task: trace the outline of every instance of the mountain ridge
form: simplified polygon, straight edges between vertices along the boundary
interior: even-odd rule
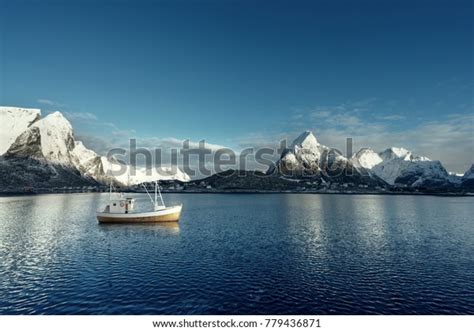
[[[176,179],[183,181],[189,180],[188,176],[178,169],[163,168],[161,173],[156,169],[148,175],[143,169],[126,166],[120,175],[114,173],[121,165],[116,160],[106,158],[89,149],[80,141],[75,140],[72,126],[68,120],[58,111],[49,114],[41,119],[41,111],[37,109],[6,107],[0,107],[0,122],[3,128],[9,129],[8,134],[3,134],[1,146],[9,145],[2,155],[0,166],[5,173],[9,172],[8,167],[24,174],[30,172],[38,175],[33,182],[29,176],[6,178],[0,178],[0,183],[4,186],[35,186],[38,182],[48,186],[48,181],[39,180],[41,174],[48,178],[55,175],[54,185],[61,185],[70,186],[71,176],[74,178],[73,182],[78,185],[95,185],[113,182],[121,185],[138,184],[148,180],[163,179],[167,180]]]
[[[311,131],[304,131],[282,152],[277,162],[270,166],[264,175],[275,179],[253,181],[240,179],[241,175],[222,180],[212,179],[222,187],[250,188],[268,190],[301,187],[301,183],[314,190],[322,189],[333,190],[349,190],[355,187],[369,190],[424,191],[474,191],[474,164],[462,177],[449,174],[440,162],[424,156],[416,155],[404,147],[390,147],[378,153],[369,148],[363,148],[348,158],[336,149],[323,145]],[[26,108],[0,107],[0,127],[8,130],[2,131],[0,144],[5,150],[0,157],[0,186],[10,188],[40,185],[48,187],[69,186],[73,183],[78,186],[101,185],[112,182],[125,186],[136,185],[157,179],[184,182],[190,181],[189,176],[177,168],[162,167],[147,174],[145,169],[124,166],[117,160],[103,156],[88,148],[80,141],[75,139],[72,124],[59,112],[53,112],[42,118],[40,109]],[[124,167],[121,174],[112,174],[119,167]],[[253,172],[243,170],[245,174]]]

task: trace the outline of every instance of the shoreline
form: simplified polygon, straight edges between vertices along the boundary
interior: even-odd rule
[[[293,191],[285,190],[281,191],[261,190],[222,190],[196,191],[174,190],[162,190],[162,193],[167,194],[234,194],[238,195],[253,194],[303,194],[326,195],[390,195],[421,196],[457,197],[474,197],[474,193],[468,192],[445,192],[441,193],[431,192],[433,193],[425,192],[387,192],[365,191],[367,192],[359,191],[333,191],[329,192],[319,191]],[[108,191],[84,191],[79,190],[75,191],[50,191],[28,192],[0,192],[0,197],[30,196],[56,194],[76,194],[99,193],[108,193]],[[133,193],[146,194],[146,191],[123,190],[122,193]]]

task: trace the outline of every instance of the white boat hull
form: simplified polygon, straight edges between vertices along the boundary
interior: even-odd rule
[[[97,218],[99,223],[142,223],[165,222],[178,222],[179,220],[182,208],[182,205],[178,205],[151,212],[129,213],[113,213],[97,212]]]

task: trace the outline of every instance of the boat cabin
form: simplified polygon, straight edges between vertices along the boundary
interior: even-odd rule
[[[122,199],[115,200],[111,200],[109,204],[105,208],[104,212],[113,213],[126,214],[133,211],[135,199],[131,198],[120,198]]]

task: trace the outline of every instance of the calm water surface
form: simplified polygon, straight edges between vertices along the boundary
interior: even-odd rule
[[[98,225],[94,213],[108,198],[107,194],[70,194],[0,198],[0,314],[312,314],[445,314],[474,313],[474,198],[467,197],[326,195],[281,194],[255,195],[179,194],[165,196],[168,202],[185,204],[180,225]],[[136,195],[141,205],[148,207],[148,196]]]

